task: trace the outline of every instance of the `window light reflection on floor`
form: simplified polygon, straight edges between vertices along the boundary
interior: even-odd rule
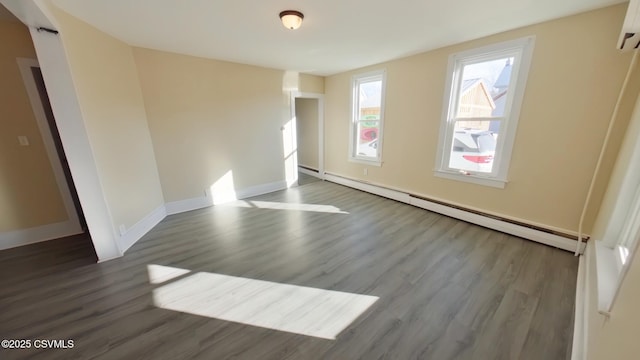
[[[292,210],[301,211],[318,212],[342,214],[349,214],[348,212],[344,211],[337,207],[330,205],[313,204],[295,203],[274,202],[262,201],[246,201],[240,200],[224,204],[224,206],[265,209],[284,210]]]
[[[152,264],[147,265],[147,269],[149,280],[151,284],[159,284],[186,274],[190,272],[189,270],[172,267]]]
[[[154,305],[160,308],[265,328],[326,339],[333,339],[378,300],[378,297],[292,285],[212,273],[198,272],[161,286],[153,290]],[[164,274],[185,274],[188,270],[166,267]],[[158,273],[158,265],[149,265],[150,269]]]

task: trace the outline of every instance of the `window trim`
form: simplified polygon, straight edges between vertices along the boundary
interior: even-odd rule
[[[629,164],[633,164],[628,168],[616,198],[615,208],[608,219],[603,238],[595,241],[598,306],[598,311],[605,316],[609,316],[620,290],[622,283],[637,252],[640,244],[640,219],[636,216],[640,211],[640,145],[635,145]]]
[[[500,188],[504,188],[508,182],[507,177],[523,99],[529,74],[535,40],[535,36],[528,36],[522,38],[493,44],[456,53],[449,55],[438,143],[434,174],[438,177]],[[500,136],[496,146],[496,154],[501,154],[494,158],[494,170],[491,174],[479,173],[463,173],[458,170],[449,168],[450,148],[452,143],[455,121],[451,121],[456,108],[461,81],[461,73],[464,65],[511,54],[518,58],[512,70],[512,78],[514,89],[513,94],[507,101],[503,123],[500,126]]]
[[[349,137],[349,153],[348,160],[352,162],[375,166],[382,166],[382,161],[383,139],[385,111],[386,79],[386,69],[381,69],[353,75],[351,79],[351,113]],[[375,159],[363,156],[359,156],[355,153],[358,133],[357,128],[358,120],[358,108],[359,102],[358,98],[359,94],[358,90],[360,82],[373,78],[380,78],[382,82],[381,87],[380,116],[377,140],[378,138],[377,157]]]

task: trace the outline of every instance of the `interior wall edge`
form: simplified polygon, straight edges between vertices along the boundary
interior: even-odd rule
[[[124,232],[118,240],[118,244],[120,249],[123,254],[132,246],[166,217],[167,213],[165,204],[162,204],[148,214]]]

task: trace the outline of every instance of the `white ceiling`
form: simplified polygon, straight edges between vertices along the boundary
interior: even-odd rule
[[[53,0],[61,8],[99,29],[131,45],[272,68],[322,75],[328,75],[478,38],[528,25],[619,3],[626,0],[431,0],[166,0]],[[304,12],[305,18],[301,28],[294,31],[284,28],[278,17],[279,12],[288,9]]]

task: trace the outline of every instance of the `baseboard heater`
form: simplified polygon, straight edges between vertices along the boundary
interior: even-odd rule
[[[559,248],[567,251],[574,252],[577,245],[577,236],[511,219],[448,203],[438,200],[357,180],[334,174],[326,173],[325,180],[384,197],[448,216],[512,235]],[[583,241],[580,249],[580,253],[584,252],[585,244]]]
[[[316,173],[316,174],[319,173],[319,170],[315,168],[310,167],[302,165],[298,165],[298,167],[299,169],[308,171]]]
[[[316,169],[309,167],[301,165],[298,165],[298,171],[301,173],[312,176],[318,178],[322,179],[322,178],[318,169]]]

